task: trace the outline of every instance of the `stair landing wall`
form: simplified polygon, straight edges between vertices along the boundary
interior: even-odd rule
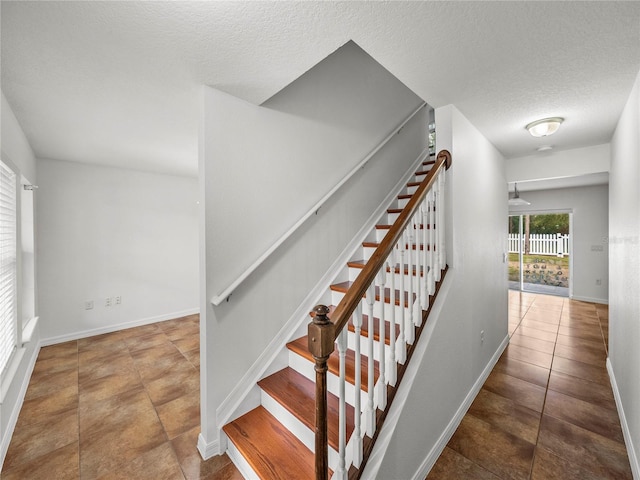
[[[304,85],[292,87],[292,101],[285,109],[283,97],[273,101],[273,108],[258,107],[205,86],[200,162],[202,221],[201,256],[203,260],[201,303],[202,333],[202,404],[203,428],[199,449],[207,457],[225,449],[218,442],[219,429],[225,422],[224,414],[238,389],[260,366],[261,358],[270,344],[288,340],[279,331],[292,322],[306,324],[305,313],[321,298],[313,298],[313,292],[324,292],[329,284],[321,285],[326,275],[367,222],[376,223],[371,217],[418,159],[427,144],[427,109],[423,109],[341,188],[252,274],[234,292],[229,301],[213,307],[210,300],[247,265],[282,233],[279,222],[284,218],[291,220],[293,211],[300,215],[338,182],[335,171],[343,175],[356,165],[423,102],[353,43],[348,48],[319,69],[317,78],[310,78],[313,69],[303,76]],[[334,93],[342,100],[317,98],[317,92]],[[304,95],[300,92],[315,85],[325,85],[315,89],[316,95]],[[351,111],[360,109],[370,118],[358,120]],[[293,108],[296,104],[301,112],[296,114]],[[333,114],[334,124],[328,123]]]

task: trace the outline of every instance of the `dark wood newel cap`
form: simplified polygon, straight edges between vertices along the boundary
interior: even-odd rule
[[[318,324],[324,324],[329,323],[329,319],[327,315],[329,314],[330,310],[328,306],[322,305],[321,304],[315,306],[312,311],[311,314],[314,320],[314,323]]]
[[[308,346],[309,350],[316,360],[322,359],[326,360],[334,350],[334,346],[335,334],[334,327],[327,315],[330,311],[329,307],[322,305],[317,305],[313,310],[313,320],[308,326]]]
[[[445,165],[447,170],[449,169],[452,163],[452,157],[451,153],[447,150],[442,150],[438,153],[437,158],[437,160],[440,160],[443,156],[445,159]]]

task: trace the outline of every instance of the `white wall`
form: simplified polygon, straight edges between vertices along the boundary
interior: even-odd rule
[[[32,182],[36,182],[36,163],[34,154],[24,133],[16,118],[12,109],[2,92],[1,107],[1,143],[2,157],[8,159],[16,165],[22,175]]]
[[[15,363],[12,370],[14,374],[10,381],[0,382],[0,398],[4,398],[0,405],[0,466],[4,459],[17,418],[39,348],[39,330],[37,326],[29,342],[23,344],[15,357]],[[36,183],[36,163],[34,155],[29,143],[3,93],[1,94],[1,135],[0,140],[2,160],[13,168],[31,183]],[[33,265],[22,265],[24,259],[21,254],[18,261],[19,278],[23,277],[23,267],[28,268]],[[24,285],[20,282],[18,286],[18,298],[29,296],[29,292],[24,292]],[[21,319],[23,306],[21,301],[18,308],[18,313]],[[19,199],[18,211],[22,210],[22,206]]]
[[[205,207],[202,220],[203,289],[201,307],[204,319],[201,337],[207,339],[203,346],[202,390],[203,436],[208,449],[215,452],[218,433],[216,410],[311,291],[426,146],[427,113],[425,108],[324,205],[317,214],[311,217],[242,284],[235,291],[229,301],[214,308],[209,301],[227,282],[293,224],[402,121],[423,102],[354,44],[350,43],[315,67],[259,108],[207,87],[204,91],[204,112],[200,161],[201,193]]]
[[[508,182],[518,182],[595,174],[609,171],[610,163],[610,144],[599,145],[568,150],[543,152],[528,156],[508,159],[506,163],[506,177]]]
[[[438,441],[470,391],[507,337],[507,267],[501,258],[507,247],[507,187],[502,156],[454,106],[436,108],[437,150],[447,148],[452,152],[453,164],[447,175],[450,194],[447,207],[453,233],[447,254],[450,269],[446,279],[451,282],[440,316],[431,319],[433,331],[420,341],[427,340],[426,352],[422,358],[412,358],[412,362],[418,361],[416,377],[397,424],[389,446],[382,459],[376,478],[411,478],[424,464],[425,454],[438,445]],[[480,341],[480,330],[485,332],[484,343]]]
[[[573,212],[573,229],[572,233],[573,251],[573,299],[601,303],[608,303],[609,282],[608,257],[608,238],[609,234],[608,215],[609,208],[608,195],[608,185],[593,186],[523,192],[521,196],[532,204],[528,206],[511,206],[508,211],[513,214],[558,212]],[[596,284],[597,279],[601,279],[601,285]],[[591,248],[602,248],[601,252]]]
[[[39,186],[36,201],[38,229],[37,234],[38,295],[43,343],[52,343],[184,315],[198,310],[198,226],[197,179],[94,166],[62,161],[38,160]],[[122,304],[105,307],[106,297],[122,296]],[[84,303],[89,300],[94,301],[94,308],[86,311]]]
[[[272,245],[406,117],[423,102],[355,44],[349,42],[259,107],[210,89],[208,93],[214,113],[207,126],[207,133],[216,139],[211,161],[216,174],[212,175],[210,195],[216,206],[212,223],[226,227],[209,231],[208,241],[216,245],[212,260],[216,274],[210,279],[215,293],[221,292]],[[228,255],[236,248],[244,253],[240,256]],[[234,111],[233,115],[219,113]]]
[[[635,480],[640,478],[640,290],[640,78],[639,74],[611,142],[612,152],[609,195],[610,279],[609,304],[609,350],[610,372],[622,423]]]

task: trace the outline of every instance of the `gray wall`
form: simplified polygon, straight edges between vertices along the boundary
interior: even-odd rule
[[[310,218],[250,276],[235,291],[230,300],[214,308],[209,301],[326,194],[400,123],[423,102],[356,45],[348,43],[260,107],[255,106],[209,88],[204,88],[204,110],[200,163],[201,193],[205,208],[202,219],[202,263],[207,268],[202,273],[203,354],[202,385],[203,440],[213,452],[219,435],[215,411],[311,291],[426,146],[426,108],[422,111],[332,197],[318,213]]]
[[[424,356],[412,359],[420,364],[408,368],[417,368],[414,381],[387,450],[383,457],[376,478],[385,479],[397,478],[408,479],[425,466],[425,455],[433,449],[439,450],[439,440],[485,369],[499,353],[507,336],[507,267],[501,258],[507,247],[507,184],[505,178],[503,157],[454,106],[436,108],[438,150],[446,148],[452,152],[453,165],[447,173],[448,189],[447,215],[449,224],[447,257],[450,268],[446,281],[451,282],[445,298],[438,298],[443,304],[439,317],[429,319],[431,332],[419,340],[429,345],[418,345],[425,350]],[[484,342],[479,341],[482,329],[485,333]]]
[[[37,160],[40,179],[37,201],[38,232],[37,239],[39,302],[43,343],[54,343],[198,312],[198,226],[197,179],[61,161]],[[106,298],[120,296],[123,303],[106,307]],[[94,301],[94,308],[86,311],[84,303],[88,300]]]
[[[511,206],[508,211],[513,214],[534,213],[552,213],[556,211],[571,211],[573,215],[573,269],[572,273],[573,289],[573,299],[601,303],[608,303],[609,282],[608,263],[608,214],[609,208],[608,193],[609,189],[607,185],[547,190],[521,192],[521,197],[532,203],[529,206]],[[597,285],[596,279],[601,279],[601,285]],[[592,247],[602,248],[602,250],[592,250]]]
[[[609,230],[610,242],[609,361],[610,370],[631,463],[635,479],[640,478],[640,253],[640,75],[639,74],[612,140],[612,154],[609,195],[610,213]]]

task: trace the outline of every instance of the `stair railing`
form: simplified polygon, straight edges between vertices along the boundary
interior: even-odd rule
[[[433,295],[446,261],[445,249],[444,204],[445,171],[452,163],[451,154],[445,149],[438,153],[435,163],[400,214],[329,318],[330,309],[323,305],[316,306],[312,312],[313,320],[308,327],[309,349],[315,359],[316,385],[315,439],[315,471],[317,480],[328,480],[329,469],[327,413],[327,380],[328,360],[337,344],[340,359],[339,402],[339,444],[337,466],[332,479],[346,480],[350,466],[362,468],[364,436],[373,439],[377,428],[377,409],[384,410],[387,405],[387,385],[395,386],[397,379],[397,362],[404,363],[407,358],[407,348],[415,341],[415,328],[422,324],[422,311],[429,309],[429,296]],[[355,336],[354,391],[346,392],[346,374],[347,324],[352,320]],[[354,407],[354,429],[348,444],[346,437],[346,399],[348,395]],[[361,330],[366,317],[368,327],[365,371],[361,354]],[[374,322],[376,313],[378,317],[379,345],[377,356],[374,350]],[[385,320],[390,320],[389,346],[385,347]],[[376,362],[379,370],[378,380],[374,379]],[[400,324],[397,339],[395,324]],[[396,276],[400,290],[396,291]],[[389,305],[384,304],[389,297]]]

